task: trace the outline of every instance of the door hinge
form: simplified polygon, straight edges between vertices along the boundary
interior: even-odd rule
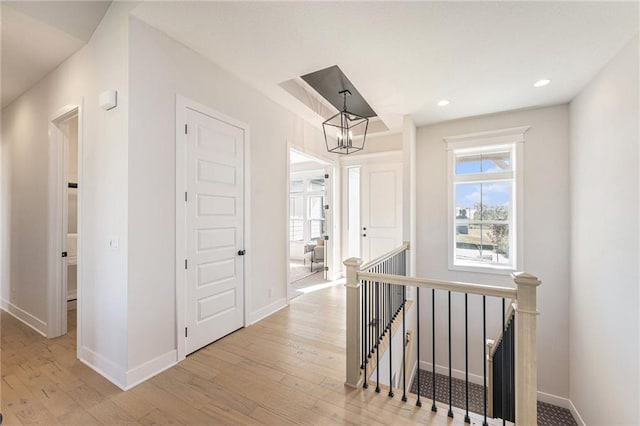
[[[327,266],[325,266],[324,269],[324,271],[329,271],[329,267]]]
[[[68,253],[65,251],[61,253],[61,257],[63,257],[63,258],[68,256]]]
[[[186,190],[184,196],[185,202],[187,202],[188,198]]]
[[[330,208],[328,204],[324,206],[325,210],[329,210],[329,208]]]
[[[188,336],[188,329],[189,328],[185,327],[185,338],[189,337]]]
[[[187,259],[185,259],[184,264],[185,269],[189,268],[188,267],[188,264]]]
[[[326,174],[324,175],[325,179],[329,179],[329,174]]]
[[[184,126],[184,133],[187,134],[188,132],[188,126],[186,123]]]
[[[328,241],[329,240],[329,236],[328,235],[324,235],[324,240]]]

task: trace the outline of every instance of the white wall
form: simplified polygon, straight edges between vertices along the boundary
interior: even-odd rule
[[[569,353],[568,300],[569,278],[569,199],[568,149],[569,145],[568,105],[509,112],[459,120],[418,128],[417,139],[417,276],[422,277],[514,287],[510,276],[452,271],[448,270],[447,235],[447,153],[443,137],[528,125],[532,126],[525,136],[524,155],[524,264],[518,267],[540,277],[543,283],[538,290],[538,301],[541,314],[538,318],[538,383],[540,391],[564,398],[569,397]],[[482,376],[482,328],[481,297],[469,296],[469,315],[470,373]],[[453,368],[464,371],[464,296],[453,294],[452,302]],[[447,294],[440,291],[437,295],[436,364],[447,366]],[[431,362],[431,298],[429,293],[421,305],[421,315],[426,325],[422,331],[421,361]],[[499,327],[501,316],[500,302],[491,298],[487,299],[488,338],[493,338]]]
[[[130,81],[132,90],[130,123],[129,182],[129,332],[128,337],[130,370],[176,349],[175,285],[175,96],[180,94],[250,125],[250,182],[251,210],[246,212],[250,217],[250,258],[246,306],[251,318],[257,318],[286,303],[287,232],[287,140],[309,152],[324,145],[320,131],[307,125],[294,115],[195,52],[133,17],[130,24]]]
[[[638,269],[639,249],[639,174],[638,39],[636,36],[570,104],[571,133],[571,274],[570,297],[570,386],[571,400],[586,423],[590,425],[619,424],[637,424],[640,418],[639,365],[639,273]]]
[[[80,233],[84,256],[81,260],[82,299],[81,304],[82,344],[81,357],[85,362],[102,371],[115,382],[121,383],[126,369],[127,273],[127,168],[128,68],[127,64],[128,22],[126,17],[132,4],[114,2],[93,35],[89,43],[23,95],[2,110],[2,230],[2,305],[4,309],[27,313],[26,318],[46,327],[47,316],[46,291],[47,275],[47,214],[49,143],[47,132],[50,115],[66,105],[83,103],[81,122],[83,145],[80,150],[82,189],[82,221]],[[107,112],[98,108],[98,93],[109,88],[118,89],[119,107]],[[120,238],[120,249],[115,251],[108,248],[108,235]]]
[[[350,157],[390,151],[398,151],[403,149],[403,137],[402,133],[396,133],[392,134],[388,133],[382,134],[368,134],[366,140],[364,149],[353,154]]]
[[[406,380],[406,389],[409,393],[411,389],[412,379],[415,375],[418,367],[417,360],[416,321],[416,305],[414,301],[406,311],[405,332],[412,331],[414,340],[406,367],[407,371]],[[391,355],[392,359],[392,375],[396,376],[398,390],[397,388],[394,392],[396,397],[401,397],[403,384],[402,379],[402,367],[403,361],[402,350],[402,346],[405,342],[404,335],[402,332],[402,322],[393,334]],[[390,382],[389,351],[387,346],[379,361],[380,371],[380,376],[377,378],[377,367],[373,366],[368,380],[371,387],[375,388],[376,380],[379,378],[381,384],[388,386]]]

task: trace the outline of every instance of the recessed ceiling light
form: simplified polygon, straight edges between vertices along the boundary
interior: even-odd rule
[[[440,107],[446,106],[449,105],[450,101],[445,99],[441,100],[436,104]]]
[[[533,86],[536,87],[542,87],[547,85],[552,81],[548,79],[542,79],[537,81],[536,81]]]

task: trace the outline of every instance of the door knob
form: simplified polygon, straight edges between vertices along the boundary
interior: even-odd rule
[[[245,250],[239,250],[237,254],[240,256],[244,256],[245,254]]]

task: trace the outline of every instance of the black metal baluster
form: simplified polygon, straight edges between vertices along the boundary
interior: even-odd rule
[[[420,289],[418,286],[416,289],[416,304],[417,325],[416,323],[417,330],[416,335],[417,333],[416,343],[417,341],[417,362],[418,366],[417,371],[417,380],[418,384],[417,388],[417,397],[416,406],[421,408],[422,404],[420,397],[421,393],[421,381],[420,358]]]
[[[364,281],[363,284],[364,287],[363,292],[363,323],[362,327],[363,329],[362,336],[363,346],[362,350],[363,356],[363,371],[364,377],[363,384],[363,388],[368,388],[368,378],[367,369],[368,359],[367,355],[369,350],[368,346],[368,331],[369,327],[367,313],[367,290],[369,283],[368,281]]]
[[[379,366],[379,346],[380,345],[376,344],[376,381],[377,379],[376,388],[375,392],[380,393]],[[380,307],[379,303],[380,297],[380,289],[379,282],[376,282],[376,307],[377,317],[379,318],[380,314],[379,311]],[[376,321],[375,327],[377,336],[379,334],[379,328],[380,322]]]
[[[402,352],[402,356],[403,388],[403,392],[402,401],[405,402],[407,401],[406,390],[406,340],[405,309],[406,287],[402,285],[402,296],[403,300],[402,309],[403,314],[402,323],[402,346],[403,350]]]
[[[392,375],[393,377],[392,358],[392,327],[390,327],[389,338],[388,351],[389,349],[389,390],[388,394],[389,398],[394,396],[393,388]],[[389,285],[388,289],[390,298],[391,300],[391,285]],[[390,310],[392,305],[389,305]]]
[[[452,355],[451,332],[451,291],[448,291],[448,351],[449,373],[449,404],[448,417],[453,418],[452,403]]]
[[[365,303],[366,298],[365,293],[365,282],[361,281],[360,291],[361,307],[361,350],[361,356],[362,356],[360,369],[364,369],[365,363],[365,346],[366,348],[365,339],[365,326],[366,322]]]
[[[465,397],[466,401],[465,406],[466,411],[465,416],[464,422],[470,424],[469,409],[469,383],[468,360],[468,295],[469,294],[465,293]]]
[[[390,321],[387,310],[387,307],[390,302],[388,288],[390,284],[386,283],[387,284],[384,284],[383,292],[383,296],[385,300],[385,302],[382,306],[382,308],[383,314],[385,318],[385,322],[383,323],[384,327],[384,333],[386,333],[390,331],[389,321]],[[380,271],[382,272],[380,273],[384,273],[384,269]]]
[[[505,315],[505,298],[502,298],[502,325],[501,352],[502,352],[501,361],[502,372],[501,377],[501,392],[501,410],[502,414],[503,426],[506,425],[506,419],[507,415],[506,406],[506,397],[505,390],[506,392],[505,382],[506,374],[505,370],[506,362],[506,338]]]
[[[370,280],[369,285],[369,294],[370,292],[369,301],[369,308],[368,325],[367,323],[368,331],[368,348],[369,352],[368,357],[370,360],[375,349],[374,344],[373,333],[375,332],[372,326],[373,324],[373,318],[375,314],[375,310],[374,309],[375,305],[374,284]]]
[[[386,332],[385,323],[385,317],[384,308],[383,308],[378,320],[383,328],[381,335],[382,334],[383,336],[385,332]],[[383,307],[385,306],[386,300],[384,289],[385,284],[383,282],[382,284],[382,288],[380,304]],[[376,268],[376,273],[381,273],[381,264],[379,264]],[[379,344],[382,338],[382,336],[378,334],[377,339],[378,344]]]
[[[433,412],[437,412],[436,397],[436,372],[435,343],[435,289],[432,289],[432,367],[433,371],[432,376],[432,405],[431,409]]]
[[[515,423],[515,340],[515,316],[512,316],[509,330],[508,334],[509,342],[509,359],[508,363],[509,379],[509,390],[510,388],[509,397],[509,405],[510,420]]]
[[[483,373],[483,411],[484,415],[483,426],[488,426],[487,419],[487,379],[486,356],[486,296],[483,295],[483,306],[482,310],[483,314]]]

